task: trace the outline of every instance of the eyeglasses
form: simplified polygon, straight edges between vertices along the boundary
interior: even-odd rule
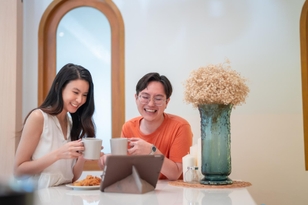
[[[151,100],[152,98],[148,95],[142,94],[137,97],[139,97],[139,101],[143,104],[148,104]],[[153,99],[154,104],[157,106],[162,106],[165,100],[165,98],[160,96],[154,96]]]

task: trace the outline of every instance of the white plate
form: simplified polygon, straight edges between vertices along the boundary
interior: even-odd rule
[[[66,184],[66,186],[75,190],[95,190],[100,188],[100,185],[92,186],[75,186],[72,184]]]

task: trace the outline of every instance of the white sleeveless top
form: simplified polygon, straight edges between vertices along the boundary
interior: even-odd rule
[[[40,140],[36,149],[33,154],[32,159],[34,160],[38,159],[51,152],[59,148],[71,140],[70,132],[72,126],[71,117],[67,116],[68,125],[67,130],[67,140],[65,140],[60,124],[57,117],[50,115],[46,113],[41,110],[44,118],[44,124],[43,129]],[[32,180],[36,181],[38,189],[54,186],[60,185],[66,183],[71,183],[73,178],[73,167],[76,163],[76,159],[62,159],[55,162],[48,167],[42,172],[32,177]]]

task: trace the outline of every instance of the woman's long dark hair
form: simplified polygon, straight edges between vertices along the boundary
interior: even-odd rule
[[[87,81],[89,85],[89,88],[86,101],[75,113],[70,113],[72,119],[71,140],[74,141],[86,136],[89,137],[95,137],[95,125],[92,118],[95,109],[94,100],[94,87],[91,75],[89,71],[81,66],[70,63],[63,66],[56,76],[49,91],[47,96],[42,104],[36,109],[40,109],[46,113],[52,115],[56,115],[62,112],[63,108],[63,104],[62,91],[69,82],[74,80],[81,79]],[[25,122],[27,118],[34,109],[27,115]]]

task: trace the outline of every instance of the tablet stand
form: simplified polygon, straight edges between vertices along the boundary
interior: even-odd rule
[[[119,181],[109,186],[104,189],[104,192],[122,193],[126,193],[141,194],[146,193],[154,190],[155,188],[145,180],[141,179],[135,166],[132,166],[132,174]]]

